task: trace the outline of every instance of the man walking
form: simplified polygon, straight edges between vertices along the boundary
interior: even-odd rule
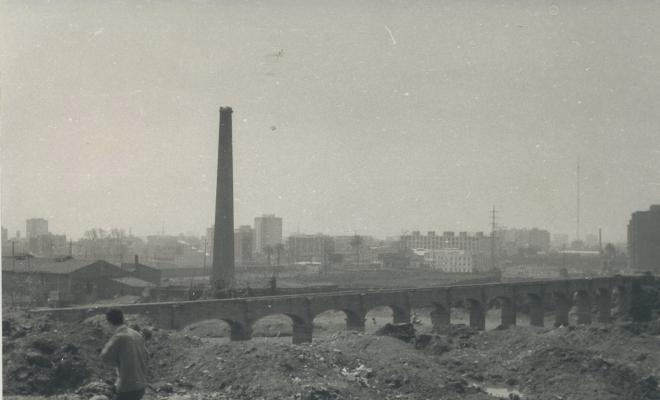
[[[143,337],[140,333],[124,325],[124,317],[122,311],[117,309],[111,309],[106,313],[106,318],[110,325],[116,328],[115,332],[103,349],[101,353],[101,357],[104,362],[117,368],[117,379],[116,384],[117,400],[140,400],[144,394],[147,383],[147,359],[148,357]]]

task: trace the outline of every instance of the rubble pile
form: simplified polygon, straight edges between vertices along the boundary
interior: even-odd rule
[[[282,398],[321,399],[344,398],[378,399],[399,398],[460,398],[465,389],[458,391],[449,384],[459,378],[452,372],[441,367],[435,359],[415,350],[411,345],[397,339],[385,336],[381,337],[354,333],[340,333],[316,340],[310,344],[295,346],[283,340],[275,342],[271,340],[256,339],[246,342],[207,345],[203,354],[169,350],[168,357],[178,360],[174,366],[162,362],[158,375],[171,379],[167,382],[160,382],[156,385],[178,393],[194,390],[211,393],[218,392],[235,399]],[[188,336],[178,339],[193,347],[206,345],[203,339]]]
[[[629,332],[631,323],[553,328],[534,328],[512,327],[508,329],[491,331],[469,338],[457,349],[442,356],[445,363],[463,372],[465,377],[473,381],[506,386],[514,386],[524,393],[532,393],[534,399],[544,400],[573,399],[660,399],[660,392],[657,385],[660,374],[660,338],[656,329],[657,321],[644,324],[634,324],[637,334]]]
[[[50,395],[70,392],[85,386],[91,382],[108,380],[105,386],[111,386],[114,370],[102,363],[99,356],[101,349],[112,333],[103,316],[95,316],[79,324],[66,323],[50,319],[46,316],[35,317],[25,313],[13,313],[3,321],[3,330],[3,394],[35,394]],[[148,321],[132,316],[127,319],[127,324],[147,332]]]
[[[341,331],[315,336],[312,344],[292,345],[290,337],[256,337],[246,342],[230,342],[227,337],[217,337],[214,330],[193,330],[171,331],[155,329],[146,318],[127,316],[127,324],[144,333],[150,355],[152,382],[144,399],[178,400],[211,399],[289,399],[312,400],[357,399],[443,399],[494,400],[494,396],[532,400],[612,400],[616,399],[639,400],[660,399],[657,382],[660,375],[660,320],[643,323],[621,322],[617,324],[551,328],[517,327],[481,332],[465,326],[453,326],[450,333],[417,333],[412,324],[388,324],[375,335]],[[3,323],[3,394],[27,400],[37,399],[36,395],[57,395],[50,399],[65,398],[83,400],[112,398],[114,371],[100,363],[99,352],[112,333],[103,316],[92,317],[81,323],[71,324],[19,314],[10,314]]]

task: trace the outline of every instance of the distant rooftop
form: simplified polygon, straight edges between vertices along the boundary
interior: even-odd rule
[[[102,260],[68,259],[60,262],[50,258],[36,258],[18,259],[12,260],[12,257],[2,257],[2,271],[13,272],[33,272],[59,274],[68,274],[98,262],[105,263],[114,266],[114,265]]]

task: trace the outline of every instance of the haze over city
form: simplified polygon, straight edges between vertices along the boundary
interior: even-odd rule
[[[460,2],[367,2],[362,4],[313,2],[196,2],[175,4],[70,2],[60,3],[6,1],[1,4],[2,64],[2,224],[12,232],[25,229],[25,218],[48,218],[51,230],[76,238],[93,226],[131,228],[133,234],[201,232],[213,223],[216,173],[219,105],[234,108],[234,184],[236,224],[248,224],[262,212],[283,216],[285,232],[360,233],[383,237],[414,230],[489,231],[489,211],[496,206],[500,225],[542,228],[575,236],[577,160],[581,165],[581,232],[594,233],[601,227],[606,241],[622,241],[631,212],[648,208],[660,198],[660,140],[658,119],[660,79],[660,5],[652,2],[532,2],[524,6],[505,1],[465,5]]]

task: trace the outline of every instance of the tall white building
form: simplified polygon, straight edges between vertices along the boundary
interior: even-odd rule
[[[26,235],[27,239],[36,238],[42,235],[46,235],[49,233],[48,228],[48,221],[42,218],[31,218],[26,221]]]
[[[409,235],[405,235],[401,236],[401,241],[404,247],[410,249],[423,249],[432,252],[438,251],[438,257],[443,257],[449,259],[456,259],[460,266],[461,271],[451,271],[454,272],[464,272],[463,270],[467,268],[473,271],[486,269],[488,266],[487,262],[490,255],[491,247],[491,237],[486,235],[482,232],[477,232],[473,235],[470,235],[466,232],[459,232],[457,236],[454,232],[445,232],[441,235],[437,235],[434,231],[429,231],[425,236],[418,231],[414,231]],[[465,267],[464,262],[471,257],[471,262],[469,267]],[[446,254],[440,250],[452,250]],[[448,261],[446,262],[453,265],[454,261]],[[455,252],[457,250],[464,252],[460,254]],[[441,261],[440,264],[446,263]]]
[[[282,243],[282,219],[272,214],[266,214],[255,218],[254,225],[254,245],[253,250],[255,254],[264,253],[265,246],[274,246]]]
[[[463,250],[457,249],[436,249],[424,251],[424,257],[425,261],[430,268],[441,270],[445,272],[457,272],[470,273],[474,271],[475,257]]]

